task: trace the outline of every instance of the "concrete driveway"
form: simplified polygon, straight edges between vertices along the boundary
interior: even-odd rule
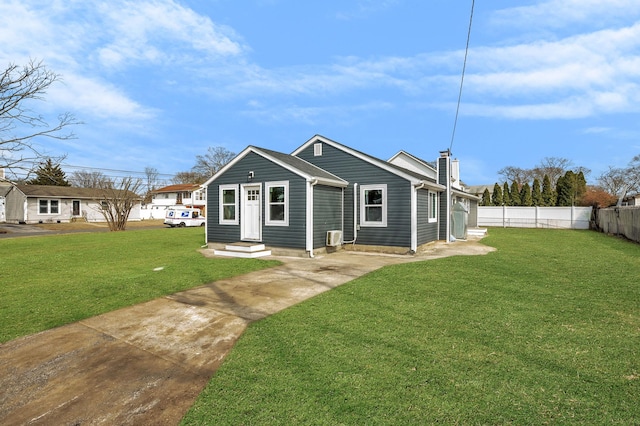
[[[207,383],[249,323],[265,317],[386,265],[457,255],[485,254],[493,249],[473,241],[458,241],[450,244],[437,243],[415,256],[399,256],[355,253],[343,251],[310,259],[277,257],[285,263],[280,266],[220,281],[5,343],[0,346],[0,424],[82,425],[105,424],[130,425],[170,425],[178,423]],[[204,255],[212,255],[208,250],[203,250]]]

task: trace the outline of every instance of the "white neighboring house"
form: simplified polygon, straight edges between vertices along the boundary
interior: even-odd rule
[[[0,195],[4,204],[4,221],[11,223],[50,223],[54,222],[61,223],[77,220],[85,220],[89,222],[106,222],[102,212],[101,194],[99,189],[56,186],[15,184],[5,180],[0,182]],[[140,211],[141,201],[140,197],[135,196],[138,200],[130,212],[129,221],[137,221],[141,219]]]
[[[152,196],[151,203],[144,206],[142,213],[143,217],[147,219],[164,219],[168,208],[178,206],[200,209],[201,215],[206,217],[206,190],[202,188],[200,184],[178,184],[171,185],[151,191]]]
[[[622,202],[622,206],[639,206],[640,204],[640,193],[632,195],[630,195],[625,197]]]

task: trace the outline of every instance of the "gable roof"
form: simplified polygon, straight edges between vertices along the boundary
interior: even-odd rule
[[[302,177],[311,182],[317,182],[325,185],[337,187],[346,187],[348,182],[300,158],[291,155],[253,146],[249,146],[239,154],[230,162],[213,175],[209,180],[202,185],[203,187],[207,186],[229,169],[239,161],[250,153],[254,153]]]
[[[301,152],[314,143],[320,141],[352,155],[362,160],[410,181],[414,185],[424,185],[441,191],[446,188],[442,185],[438,184],[434,179],[396,165],[348,147],[330,139],[320,135],[316,135],[310,139],[294,151],[291,155],[296,156]]]
[[[85,199],[99,199],[105,196],[105,190],[94,188],[83,188],[59,186],[35,185],[19,184],[15,186],[27,197],[49,197],[62,198]],[[138,195],[128,191],[130,196],[131,195],[138,199],[142,199]],[[121,192],[120,190],[116,190],[116,192]]]
[[[154,193],[163,193],[184,192],[193,191],[197,190],[202,186],[199,184],[174,184],[157,189],[149,192]]]
[[[436,170],[437,166],[435,162],[430,162],[417,157],[403,150],[401,150],[393,156],[387,161],[391,163],[394,159],[395,159],[402,156],[405,156],[422,165],[433,170],[434,172],[438,171]]]

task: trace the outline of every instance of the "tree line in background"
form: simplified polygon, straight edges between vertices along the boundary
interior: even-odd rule
[[[487,206],[564,206],[585,205],[585,197],[587,193],[586,179],[582,171],[576,173],[568,170],[564,175],[558,177],[556,185],[552,185],[551,180],[548,175],[544,175],[542,183],[535,177],[531,186],[527,181],[521,184],[513,180],[510,186],[506,181],[502,186],[495,182],[492,194],[487,188],[483,193],[481,205]]]
[[[589,169],[582,167],[571,168],[571,160],[555,157],[547,157],[534,167],[530,169],[526,169],[510,166],[504,168],[497,172],[505,178],[503,185],[495,183],[492,192],[487,187],[482,194],[481,205],[488,206],[583,206],[606,207],[616,204],[617,200],[622,198],[630,191],[638,191],[638,186],[640,171],[640,156],[635,156],[627,168],[621,169],[613,169],[597,178],[598,185],[587,185],[586,176],[590,173]],[[611,181],[619,184],[618,186],[607,183]],[[620,179],[611,179],[612,175]],[[625,182],[626,186],[618,183]]]

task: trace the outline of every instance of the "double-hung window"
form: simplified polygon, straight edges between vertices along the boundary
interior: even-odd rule
[[[220,197],[219,201],[219,223],[223,224],[238,225],[238,185],[220,185],[219,190]]]
[[[382,227],[387,227],[387,188],[386,184],[380,184],[378,185],[362,185],[360,188],[360,220],[361,226]]]
[[[289,204],[288,200],[289,196],[289,181],[283,181],[279,182],[265,182],[266,212],[267,212],[265,224],[269,226],[288,226],[289,222]]]
[[[437,192],[433,192],[429,191],[428,196],[428,222],[436,222],[437,220],[438,198]]]
[[[38,213],[41,215],[55,215],[60,213],[60,200],[54,199],[38,199]]]

